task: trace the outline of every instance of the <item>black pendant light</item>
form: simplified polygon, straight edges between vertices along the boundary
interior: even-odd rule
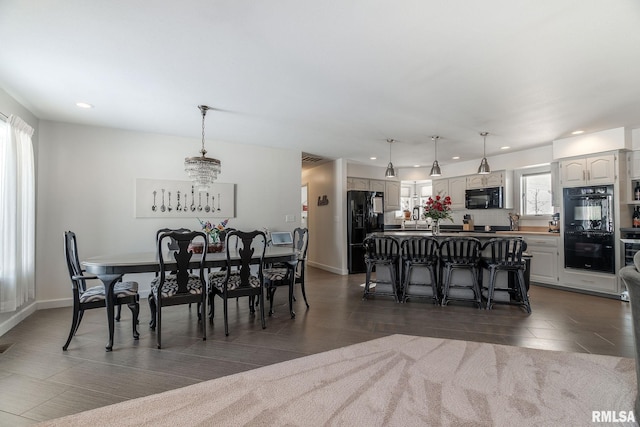
[[[430,176],[435,177],[441,176],[441,171],[437,158],[437,145],[438,139],[441,137],[437,136],[433,136],[430,138],[434,141],[435,145],[435,159],[434,161],[430,172]]]
[[[486,158],[486,136],[490,133],[486,132],[481,132],[480,135],[483,136],[484,141],[483,146],[483,157],[477,173],[480,174],[489,174],[491,171],[490,167]]]
[[[385,178],[392,178],[396,176],[395,171],[393,165],[391,161],[391,144],[396,141],[393,139],[386,139],[389,144],[390,153],[389,158],[389,163],[385,172]]]

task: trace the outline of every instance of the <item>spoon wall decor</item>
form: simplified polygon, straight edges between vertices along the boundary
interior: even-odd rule
[[[160,208],[161,212],[165,212],[166,210],[165,201],[164,199],[165,189],[161,189],[162,193],[162,204]]]
[[[177,191],[177,202],[176,211],[181,211],[182,209],[180,202],[180,191]]]
[[[206,195],[207,197],[207,203],[204,209],[206,213],[207,212],[210,212],[211,208],[209,204],[209,194],[208,191]]]
[[[194,187],[192,185],[191,191],[192,197],[192,201],[190,207],[190,209],[193,213],[196,209],[195,204],[194,190]]]
[[[157,209],[156,201],[156,197],[157,191],[154,190],[153,193],[153,197],[154,199],[152,207],[152,211],[154,211],[154,213]]]
[[[222,210],[220,208],[220,193],[218,193],[217,198],[217,211],[218,211]]]
[[[201,198],[202,194],[203,193],[199,192],[199,203],[197,209],[198,211],[202,211],[203,209],[201,203]]]
[[[168,202],[167,211],[170,212],[172,211],[171,202],[171,193],[169,190],[168,195]]]

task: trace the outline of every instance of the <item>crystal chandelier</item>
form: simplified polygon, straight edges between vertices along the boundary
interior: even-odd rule
[[[208,157],[205,156],[207,152],[204,147],[205,141],[205,120],[206,112],[211,108],[205,105],[199,105],[198,108],[200,109],[202,116],[202,147],[200,151],[201,155],[200,157],[189,157],[185,158],[185,169],[198,191],[207,191],[209,187],[216,179],[221,170],[221,164],[220,160]]]

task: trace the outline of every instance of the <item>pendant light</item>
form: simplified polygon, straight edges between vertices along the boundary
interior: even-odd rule
[[[205,156],[207,152],[204,147],[205,141],[205,118],[206,112],[211,108],[205,105],[201,105],[197,107],[200,109],[202,117],[202,147],[200,151],[201,156],[197,157],[187,157],[184,162],[185,170],[194,184],[198,191],[207,191],[209,187],[217,178],[218,173],[221,171],[221,163],[219,159],[210,158]]]
[[[391,161],[391,144],[395,142],[395,140],[391,139],[386,139],[389,144],[390,153],[389,158],[389,163],[385,172],[385,178],[392,178],[396,176],[395,171],[393,165]]]
[[[480,135],[483,136],[484,141],[483,146],[483,157],[477,173],[480,174],[488,174],[491,172],[490,167],[486,158],[486,136],[490,133],[486,132],[481,132]]]
[[[432,136],[431,138],[433,142],[434,140],[435,146],[435,159],[432,166],[430,173],[430,176],[435,177],[441,176],[441,171],[437,158],[437,145],[438,139],[441,137],[437,136]]]

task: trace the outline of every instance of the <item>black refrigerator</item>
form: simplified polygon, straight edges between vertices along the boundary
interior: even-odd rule
[[[368,233],[380,231],[384,231],[384,196],[382,192],[362,191],[347,191],[347,218],[348,270],[350,274],[366,272],[366,266],[364,260],[364,253],[363,242]]]

